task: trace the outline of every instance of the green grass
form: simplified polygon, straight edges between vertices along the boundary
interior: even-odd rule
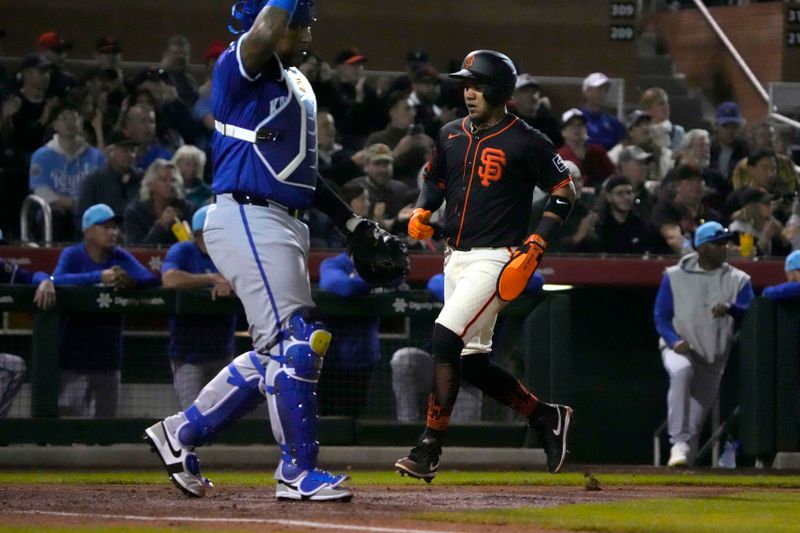
[[[653,533],[669,532],[700,533],[724,531],[728,533],[781,532],[800,532],[798,513],[800,506],[800,494],[758,492],[699,498],[670,498],[631,500],[608,503],[594,503],[567,505],[551,508],[527,508],[451,513],[418,513],[413,516],[419,520],[488,524],[513,524],[572,530],[604,531],[626,533],[642,532]]]
[[[620,473],[594,473],[602,486],[702,486],[776,488],[800,488],[800,475],[725,475],[701,472],[684,472],[680,473],[650,474]],[[167,481],[162,470],[132,471],[56,471],[10,470],[0,472],[0,484],[16,483],[21,484],[162,484]],[[539,472],[482,472],[446,471],[439,474],[431,487],[439,485],[462,486],[506,485],[513,486],[585,486],[584,475],[577,473],[566,473],[555,475]],[[219,485],[265,486],[273,483],[271,470],[262,472],[225,470],[219,471],[210,470],[203,473]],[[425,486],[424,482],[401,476],[390,471],[351,471],[352,486],[397,485],[412,485]]]

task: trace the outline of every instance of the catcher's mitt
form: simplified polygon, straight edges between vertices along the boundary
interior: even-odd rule
[[[379,227],[375,222],[366,219],[359,222],[348,238],[348,247],[351,254],[356,271],[369,284],[375,286],[389,285],[401,282],[409,272],[410,262],[406,245],[398,238]]]

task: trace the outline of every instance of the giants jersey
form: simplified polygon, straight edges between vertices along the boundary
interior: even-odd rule
[[[306,209],[311,207],[317,172],[316,98],[309,82],[297,68],[284,69],[276,55],[271,59],[264,70],[253,78],[247,73],[241,60],[239,39],[223,52],[216,63],[212,85],[212,112],[217,124],[212,143],[214,174],[212,189],[215,194],[238,192],[272,200],[290,208]],[[250,142],[219,132],[220,123],[225,127],[266,134],[262,141]]]
[[[447,123],[440,131],[430,160],[424,172],[424,178],[444,192],[446,202],[444,233],[450,247],[463,250],[478,247],[518,246],[527,237],[534,187],[538,186],[548,193],[569,185],[571,179],[566,166],[547,137],[514,115],[508,114],[496,125],[472,135],[470,117]]]

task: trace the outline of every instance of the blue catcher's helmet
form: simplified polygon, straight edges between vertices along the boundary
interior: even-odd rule
[[[260,12],[268,2],[268,0],[239,0],[232,6],[231,13],[231,18],[228,24],[228,30],[235,35],[241,34],[249,30]],[[294,13],[289,23],[289,27],[306,27],[311,25],[315,21],[314,0],[299,0]]]

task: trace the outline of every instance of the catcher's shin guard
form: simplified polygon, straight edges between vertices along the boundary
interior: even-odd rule
[[[290,317],[287,338],[274,347],[267,369],[266,388],[270,419],[274,435],[281,448],[281,460],[275,472],[277,498],[288,500],[330,500],[347,501],[352,498],[352,491],[342,485],[349,477],[345,475],[334,475],[316,468],[319,445],[317,438],[317,411],[316,386],[322,366],[322,358],[327,351],[331,337],[330,333],[322,328],[322,324],[309,322],[299,313]]]
[[[187,421],[178,428],[178,439],[186,446],[198,446],[209,442],[222,430],[252,410],[264,401],[263,384],[266,369],[262,361],[264,357],[252,351],[238,356],[204,387],[193,404],[183,412]]]
[[[289,470],[297,469],[297,473],[315,469],[318,453],[317,428],[318,423],[317,412],[316,386],[322,366],[322,359],[330,344],[331,334],[323,328],[320,322],[310,322],[299,312],[290,317],[285,338],[272,348],[266,374],[266,389],[271,424],[274,436],[281,448],[282,462],[288,478],[296,477]]]

